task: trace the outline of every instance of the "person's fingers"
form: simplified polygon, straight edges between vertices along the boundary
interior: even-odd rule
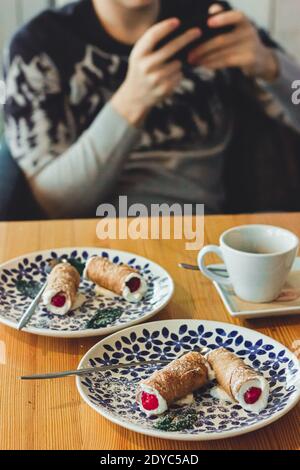
[[[175,74],[171,76],[173,77],[170,77],[171,82],[173,85],[176,84],[180,83],[182,80],[184,76],[183,72],[178,72]]]
[[[171,90],[170,88],[171,93],[173,93],[175,89],[179,86],[182,81],[184,77],[183,73],[181,72],[179,73],[174,75],[171,80]]]
[[[198,62],[201,58],[214,52],[225,48],[240,42],[243,38],[243,34],[239,32],[235,32],[231,33],[228,33],[220,35],[212,39],[207,41],[191,51],[188,56],[188,60],[190,63],[194,63]]]
[[[213,4],[210,6],[208,11],[209,15],[214,15],[219,13],[223,11],[224,9],[221,4],[216,4],[218,3],[214,4]]]
[[[233,11],[227,11],[211,17],[208,20],[208,26],[212,28],[218,28],[228,26],[234,26],[239,24],[247,20],[247,17],[242,12],[235,10],[231,10]]]
[[[240,48],[232,47],[224,51],[216,53],[208,57],[201,62],[202,66],[213,70],[217,70],[225,68],[238,67],[244,67],[252,63],[253,58],[252,56],[252,52],[246,52]]]
[[[201,30],[198,28],[192,28],[181,35],[175,39],[172,40],[166,45],[159,50],[152,54],[152,58],[151,58],[153,65],[157,65],[167,61],[174,56],[181,50],[201,36]]]
[[[181,21],[177,18],[171,18],[156,24],[149,29],[138,42],[135,48],[135,53],[142,56],[153,51],[155,47],[159,42],[170,34],[179,27]]]
[[[181,82],[183,78],[183,73],[181,72],[177,72],[179,73],[174,74],[166,80],[157,88],[156,93],[158,96],[162,97],[166,97],[172,95],[174,91]]]
[[[179,73],[181,73],[182,69],[182,63],[179,61],[174,61],[169,63],[162,68],[154,72],[150,75],[150,79],[153,84],[156,85],[162,82],[170,77]]]

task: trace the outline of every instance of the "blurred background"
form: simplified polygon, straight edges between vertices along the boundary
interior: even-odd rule
[[[231,3],[244,11],[255,19],[258,23],[266,28],[292,52],[300,58],[300,27],[299,23],[300,11],[300,0],[232,0]],[[44,8],[63,5],[70,2],[66,0],[0,0],[0,47],[2,49],[5,42],[11,35],[17,27]]]
[[[243,10],[250,16],[260,25],[267,29],[290,52],[300,59],[300,26],[299,22],[300,12],[300,0],[233,0],[231,2],[234,6]],[[0,50],[2,51],[6,43],[17,28],[43,9],[51,7],[62,6],[70,2],[67,0],[0,0]],[[2,118],[0,114],[0,134],[2,127]],[[1,79],[2,70],[0,70],[0,77]]]
[[[274,38],[293,55],[300,60],[300,0],[227,0],[234,6],[243,11],[259,25],[269,31]],[[298,158],[290,163],[285,162],[278,164],[277,172],[279,176],[278,181],[273,180],[273,187],[280,187],[274,203],[262,204],[255,202],[233,208],[237,212],[265,210],[265,206],[271,209],[300,210],[300,172],[300,164]],[[1,54],[12,35],[21,25],[45,8],[53,8],[62,6],[71,2],[67,0],[0,0],[0,46]],[[0,143],[3,132],[3,121],[2,110],[0,105]],[[288,148],[284,144],[280,152],[285,159],[288,152]],[[285,171],[286,175],[287,186],[282,185],[282,180],[281,176]],[[249,201],[255,200],[256,194],[247,194]],[[290,181],[291,174],[294,179],[294,192]],[[297,141],[297,150],[293,153],[299,157],[299,145]],[[287,203],[282,202],[287,194],[289,198]],[[245,172],[246,178],[248,173],[247,169],[241,168]],[[265,186],[263,174],[261,186]],[[242,188],[237,187],[237,196]],[[273,196],[269,194],[269,199],[271,202]],[[0,198],[3,196],[0,186]],[[2,66],[0,72],[0,81],[2,73]],[[275,167],[273,160],[271,166]],[[236,196],[234,200],[240,200]],[[287,166],[290,173],[286,170]]]

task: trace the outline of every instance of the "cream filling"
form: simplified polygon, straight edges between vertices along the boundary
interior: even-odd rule
[[[103,296],[111,298],[115,298],[116,296],[116,294],[115,293],[100,286],[96,285],[94,291],[97,296]]]
[[[72,306],[71,300],[67,298],[65,304],[61,307],[57,307],[51,304],[52,299],[56,294],[57,296],[57,291],[49,289],[45,291],[45,292],[42,299],[44,304],[49,312],[56,315],[61,315],[61,316],[65,315],[69,312],[77,309],[81,307],[85,301],[86,300],[85,296],[81,293],[78,293],[75,300],[74,304]]]
[[[214,386],[210,391],[210,395],[214,398],[220,401],[227,402],[234,404],[235,402],[225,391],[221,386]]]
[[[232,386],[232,393],[237,402],[246,410],[256,413],[260,413],[264,409],[267,407],[269,395],[269,385],[265,378],[259,376],[255,379],[249,380],[242,384],[242,385],[237,393]],[[244,399],[244,395],[251,387],[261,388],[262,392],[258,400],[253,404],[247,404]]]
[[[142,278],[142,276],[136,273],[131,273],[125,280],[122,294],[123,298],[129,302],[134,303],[140,302],[142,300],[146,293],[148,288],[146,281]],[[141,284],[138,290],[134,292],[131,292],[128,286],[126,286],[126,282],[127,284],[132,278],[136,278],[140,279]]]
[[[76,310],[80,308],[85,302],[86,300],[86,296],[82,293],[79,292],[76,297],[74,304],[72,306],[72,310]]]

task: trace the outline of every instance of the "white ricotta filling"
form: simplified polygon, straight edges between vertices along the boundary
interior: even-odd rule
[[[112,298],[116,298],[116,294],[115,293],[100,286],[96,285],[94,291],[97,296],[102,296]]]
[[[210,391],[210,395],[214,398],[220,401],[225,402],[231,403],[235,403],[233,399],[227,394],[223,388],[219,386],[214,386]]]

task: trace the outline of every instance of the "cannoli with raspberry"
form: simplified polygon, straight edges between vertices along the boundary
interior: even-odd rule
[[[69,263],[63,263],[56,265],[48,276],[47,285],[42,298],[43,303],[51,313],[59,315],[65,315],[70,311],[75,309],[78,298],[77,299],[77,294],[80,282],[80,276],[77,270]]]
[[[141,301],[147,292],[147,284],[144,278],[134,269],[126,265],[118,265],[109,261],[107,258],[99,257],[96,256],[88,259],[84,273],[84,277],[102,288],[113,292],[118,295],[123,297],[126,300],[133,303]]]
[[[267,406],[269,394],[269,385],[265,378],[258,372],[249,366],[239,357],[224,348],[219,348],[206,355],[206,357],[215,374],[216,380],[221,388],[212,389],[212,395],[226,400],[239,403],[245,410],[257,413],[260,413]]]
[[[205,358],[198,352],[190,352],[180,358],[173,361],[161,370],[155,372],[151,377],[146,380],[142,381],[139,385],[137,396],[137,401],[140,407],[148,416],[155,415],[159,415],[163,413],[173,404],[204,386],[209,381],[209,370]]]

